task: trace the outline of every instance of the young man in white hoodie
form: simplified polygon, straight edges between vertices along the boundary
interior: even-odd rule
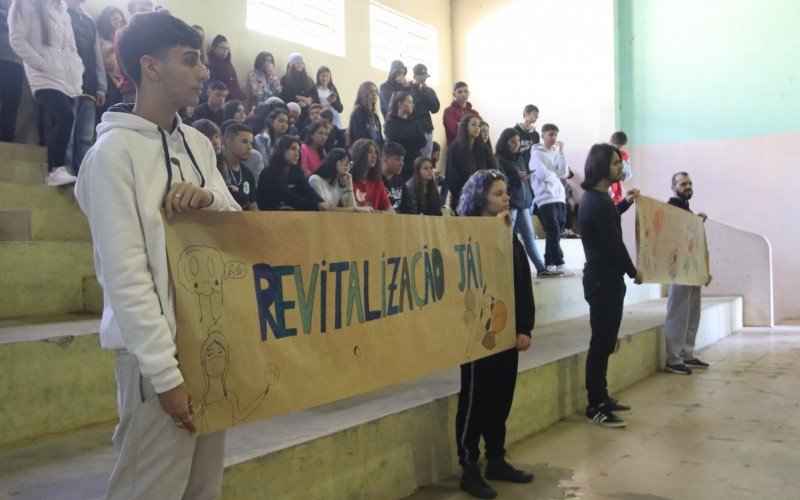
[[[530,181],[534,194],[534,201],[538,207],[540,219],[546,234],[545,263],[548,271],[559,273],[565,276],[575,275],[564,264],[563,252],[560,247],[560,241],[561,235],[566,226],[567,208],[565,193],[561,180],[567,177],[569,172],[566,161],[563,142],[557,140],[559,129],[555,124],[545,124],[541,130],[541,143],[534,145],[531,149],[529,168],[532,174]]]
[[[175,340],[176,324],[160,208],[169,219],[191,210],[234,211],[238,209],[216,167],[216,158],[210,140],[191,127],[182,126],[176,110],[183,106],[196,106],[202,84],[208,77],[200,59],[201,39],[195,31],[180,20],[162,13],[144,13],[134,16],[118,39],[122,65],[137,86],[136,104],[114,106],[105,114],[98,128],[98,140],[85,157],[74,192],[91,226],[97,277],[104,290],[104,309],[100,330],[101,346],[117,353],[116,372],[120,421],[112,439],[120,455],[110,478],[108,498],[214,498],[220,494],[224,452],[224,431],[195,437],[192,397],[178,368]]]

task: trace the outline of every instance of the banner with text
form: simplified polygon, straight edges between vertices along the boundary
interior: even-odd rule
[[[691,285],[705,285],[709,277],[709,256],[703,220],[698,215],[660,201],[640,195],[636,202],[637,268],[642,271],[644,283],[655,283]]]
[[[192,393],[199,432],[206,433],[273,416],[312,407],[419,377],[511,348],[515,342],[515,333],[511,231],[500,219],[481,217],[459,218],[346,213],[255,212],[235,213],[197,213],[179,215],[165,222],[169,262],[175,286],[179,366]]]

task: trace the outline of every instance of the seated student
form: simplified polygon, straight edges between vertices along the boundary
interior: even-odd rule
[[[226,85],[219,81],[212,81],[208,86],[206,93],[208,98],[206,102],[198,106],[194,109],[193,120],[206,119],[210,120],[220,127],[224,121],[224,114],[223,105],[228,95],[228,90]]]
[[[378,150],[375,142],[368,139],[358,139],[351,147],[353,185],[356,202],[358,206],[371,208],[377,212],[395,213],[385,189],[377,163],[378,159]]]
[[[479,118],[473,115],[465,115],[458,126],[458,137],[452,144],[448,152],[446,160],[446,176],[451,194],[451,210],[455,210],[459,203],[459,199],[463,185],[476,170],[496,168],[494,156],[479,137],[480,133]]]
[[[301,111],[297,118],[297,128],[302,129],[307,125],[309,120],[308,113],[308,107],[314,103],[319,103],[315,84],[308,75],[306,71],[306,66],[302,55],[298,53],[292,53],[287,60],[286,74],[280,80],[282,90],[279,96],[287,104],[291,102],[297,103]]]
[[[411,117],[414,107],[414,102],[411,93],[407,91],[398,91],[392,97],[385,125],[385,135],[387,141],[399,143],[405,149],[406,155],[401,174],[405,182],[412,176],[414,159],[420,156],[421,149],[426,145],[427,139],[419,123]]]
[[[627,135],[623,131],[618,131],[611,135],[609,143],[619,150],[622,163],[622,170],[620,176],[620,180],[611,184],[609,192],[614,203],[620,203],[625,197],[622,182],[630,179],[633,175],[631,168],[629,155],[624,149],[628,141]]]
[[[357,207],[355,199],[352,178],[350,171],[350,160],[347,151],[341,148],[337,148],[328,153],[316,173],[309,178],[309,183],[322,199],[338,209],[345,209],[349,211],[371,212],[370,207]]]
[[[224,173],[225,167],[222,152],[222,135],[219,127],[211,121],[207,119],[202,119],[192,122],[191,126],[199,131],[208,138],[212,145],[216,159],[217,169],[224,178]]]
[[[240,160],[240,164],[251,172],[254,179],[258,179],[261,173],[264,169],[264,160],[260,153],[253,148],[246,159]],[[220,128],[222,134],[224,139],[228,127],[240,123],[237,121],[232,119],[224,122]],[[225,148],[223,144],[223,156],[225,153]]]
[[[346,148],[346,139],[343,131],[336,126],[333,122],[334,115],[330,109],[321,111],[320,118],[321,122],[327,126],[329,132],[328,139],[325,145],[325,149],[328,151],[338,148]]]
[[[74,194],[92,229],[95,267],[106,298],[100,330],[103,348],[115,352],[118,404],[121,419],[112,438],[119,455],[110,478],[107,498],[217,498],[220,494],[224,461],[225,432],[217,432],[197,436],[193,405],[203,396],[189,391],[176,360],[174,296],[166,255],[162,207],[167,218],[180,220],[182,212],[239,210],[218,172],[211,143],[199,132],[176,119],[177,108],[196,105],[199,96],[192,90],[208,77],[200,61],[201,39],[194,30],[176,18],[158,13],[136,14],[118,36],[122,65],[136,86],[136,107],[122,105],[103,115],[96,142],[84,160]]]
[[[404,198],[406,179],[400,175],[403,168],[406,152],[402,145],[392,142],[387,142],[381,153],[381,172],[382,180],[392,207],[395,212],[399,212]]]
[[[355,103],[351,115],[347,131],[348,139],[348,144],[353,145],[358,139],[366,139],[375,141],[379,148],[383,148],[384,140],[380,120],[376,111],[376,104],[378,100],[378,90],[375,84],[371,82],[363,82],[358,89]]]
[[[218,34],[213,38],[210,50],[208,52],[208,68],[211,79],[223,82],[227,87],[229,91],[229,99],[234,99],[244,102],[246,97],[240,86],[236,70],[231,60],[231,52],[229,42],[225,36]]]
[[[246,115],[245,113],[244,106],[242,102],[237,100],[228,100],[223,106],[223,122],[230,120],[234,120],[240,123],[244,121]]]
[[[437,216],[441,216],[442,212],[439,200],[439,196],[434,179],[434,163],[430,158],[424,157],[419,157],[415,160],[413,177],[406,182],[406,188],[403,201],[400,207],[401,213],[408,214],[417,214]]]
[[[287,110],[280,108],[272,110],[266,119],[265,126],[261,134],[257,135],[254,141],[255,147],[265,159],[265,166],[267,166],[271,147],[280,137],[287,134],[289,127],[289,114]]]
[[[255,178],[248,168],[243,168],[241,163],[248,159],[251,153],[252,131],[241,123],[236,122],[229,125],[225,131],[224,140],[225,144],[223,162],[223,178],[231,194],[243,210],[257,210],[256,199],[256,187]]]
[[[524,247],[535,267],[539,278],[560,277],[559,273],[548,271],[540,255],[535,243],[535,234],[530,209],[533,204],[533,194],[529,179],[530,173],[522,155],[519,151],[520,137],[516,128],[508,128],[502,131],[496,146],[495,155],[500,169],[508,179],[510,202],[510,211],[514,232],[521,236]]]
[[[298,136],[299,134],[298,123],[302,110],[299,104],[295,102],[287,102],[286,104],[289,115],[289,129],[287,133],[291,135]]]
[[[265,104],[268,99],[279,94],[281,90],[280,81],[275,72],[275,63],[273,55],[269,52],[261,51],[256,57],[254,63],[254,69],[249,72],[248,77],[248,85],[253,107],[258,105]]]
[[[300,142],[297,137],[285,135],[277,140],[271,151],[268,167],[263,170],[259,179],[257,191],[257,200],[258,206],[261,210],[272,211],[284,209],[289,209],[301,211],[332,211],[335,207],[321,198],[304,177],[299,165],[300,153]]]
[[[532,173],[530,180],[534,195],[534,201],[538,207],[540,219],[546,233],[545,265],[549,271],[560,273],[565,276],[571,276],[575,274],[565,266],[563,252],[560,246],[561,235],[565,228],[567,212],[565,191],[560,179],[567,177],[568,173],[563,142],[557,140],[559,129],[555,124],[545,124],[542,128],[542,143],[536,145],[532,148],[529,169]]]
[[[333,123],[340,128],[343,126],[340,114],[343,110],[343,105],[340,98],[338,90],[333,82],[330,69],[326,66],[322,66],[317,70],[316,80],[317,100],[322,106],[324,110],[330,110],[334,116]]]
[[[326,153],[324,149],[324,145],[328,137],[328,131],[326,126],[318,122],[311,122],[304,130],[303,143],[300,150],[301,164],[301,168],[305,177],[309,177],[318,170]]]
[[[380,85],[380,109],[384,118],[387,117],[391,102],[392,96],[399,91],[410,91],[408,79],[406,78],[407,72],[407,68],[402,61],[396,60],[391,62],[389,74],[386,81]]]
[[[323,106],[317,103],[313,103],[308,107],[308,111],[309,123],[314,122],[320,122],[321,120],[320,114],[323,109]]]

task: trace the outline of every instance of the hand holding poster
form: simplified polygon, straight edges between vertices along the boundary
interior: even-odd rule
[[[179,366],[194,398],[198,431],[207,433],[264,418],[316,406],[422,376],[511,348],[515,342],[511,231],[500,219],[365,215],[348,213],[239,213],[190,213],[165,221],[168,254],[176,295]]]
[[[648,283],[695,285],[706,285],[709,277],[709,258],[705,232],[702,218],[692,213],[648,197],[638,196],[636,203],[637,268],[643,273],[643,282]]]

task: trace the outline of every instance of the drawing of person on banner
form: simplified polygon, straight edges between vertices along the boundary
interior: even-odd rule
[[[198,297],[199,321],[214,323],[219,320],[223,301],[223,280],[231,278],[242,278],[246,273],[246,267],[240,262],[224,262],[221,252],[216,248],[198,245],[193,245],[186,248],[181,254],[178,264],[178,281],[185,289]]]
[[[251,401],[243,409],[235,391],[227,385],[227,377],[230,361],[230,344],[218,325],[213,325],[201,348],[201,363],[204,375],[204,389],[197,408],[196,418],[200,431],[204,432],[212,428],[229,427],[248,418],[263,401],[271,388],[278,381],[279,373],[277,365],[270,363],[265,366],[265,388]]]

